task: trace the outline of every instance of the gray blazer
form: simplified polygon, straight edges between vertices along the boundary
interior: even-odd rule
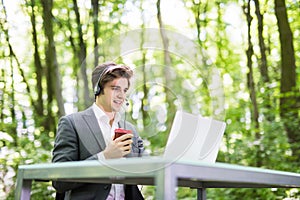
[[[88,160],[97,160],[97,154],[105,149],[106,145],[95,115],[91,106],[89,108],[83,111],[65,116],[61,117],[58,124],[58,129],[54,145],[52,162],[62,162]],[[63,197],[59,199],[70,199],[74,200],[78,199],[92,200],[96,199],[105,200],[110,192],[111,184],[80,183],[56,182],[55,180],[52,184],[57,192],[57,199],[61,196]],[[126,122],[126,129],[132,130],[134,137],[131,153],[126,157],[132,157],[141,155],[143,148],[137,139],[138,137],[138,133],[132,124]],[[143,199],[141,193],[135,185],[125,185],[125,199]],[[123,129],[124,121],[120,121],[119,126]]]

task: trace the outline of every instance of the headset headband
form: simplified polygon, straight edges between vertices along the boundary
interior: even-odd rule
[[[124,66],[123,65],[119,65],[111,64],[105,67],[105,68],[100,75],[98,79],[94,88],[94,95],[96,96],[100,94],[101,93],[101,89],[100,85],[99,85],[103,78],[106,74],[111,72],[116,69],[124,69]]]

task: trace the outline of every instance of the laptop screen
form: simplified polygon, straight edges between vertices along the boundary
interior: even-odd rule
[[[178,159],[191,160],[195,160],[214,163],[216,160],[219,149],[220,144],[225,130],[226,124],[223,122],[215,120],[209,116],[209,118],[198,115],[193,114],[182,111],[177,111],[174,118],[168,139],[164,154],[165,158],[177,160]]]

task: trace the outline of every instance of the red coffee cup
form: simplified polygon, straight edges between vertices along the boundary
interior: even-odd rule
[[[114,140],[123,135],[128,133],[132,133],[132,131],[130,130],[125,129],[121,128],[117,128],[116,130],[115,128],[115,135],[113,140]]]

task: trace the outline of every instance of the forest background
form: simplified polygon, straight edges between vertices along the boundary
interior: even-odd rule
[[[126,63],[134,68],[136,77],[132,89],[129,94],[130,104],[126,110],[128,119],[136,125],[151,155],[159,155],[163,152],[175,111],[179,109],[205,116],[212,116],[226,122],[227,126],[217,160],[219,162],[296,172],[300,172],[300,119],[299,115],[300,99],[299,91],[300,71],[300,3],[295,0],[212,0],[139,0],[75,0],[71,1],[51,0],[22,0],[18,1],[2,0],[0,6],[0,148],[0,199],[13,199],[18,165],[26,164],[50,162],[57,122],[61,116],[87,108],[93,101],[93,92],[90,79],[92,69],[98,64],[110,60]],[[208,199],[300,199],[300,189],[273,189],[208,189]],[[33,183],[32,199],[53,199],[55,192],[50,183]],[[196,189],[179,188],[177,195],[178,199],[196,199]],[[152,199],[155,193],[155,188],[147,185],[142,191],[147,199]]]

